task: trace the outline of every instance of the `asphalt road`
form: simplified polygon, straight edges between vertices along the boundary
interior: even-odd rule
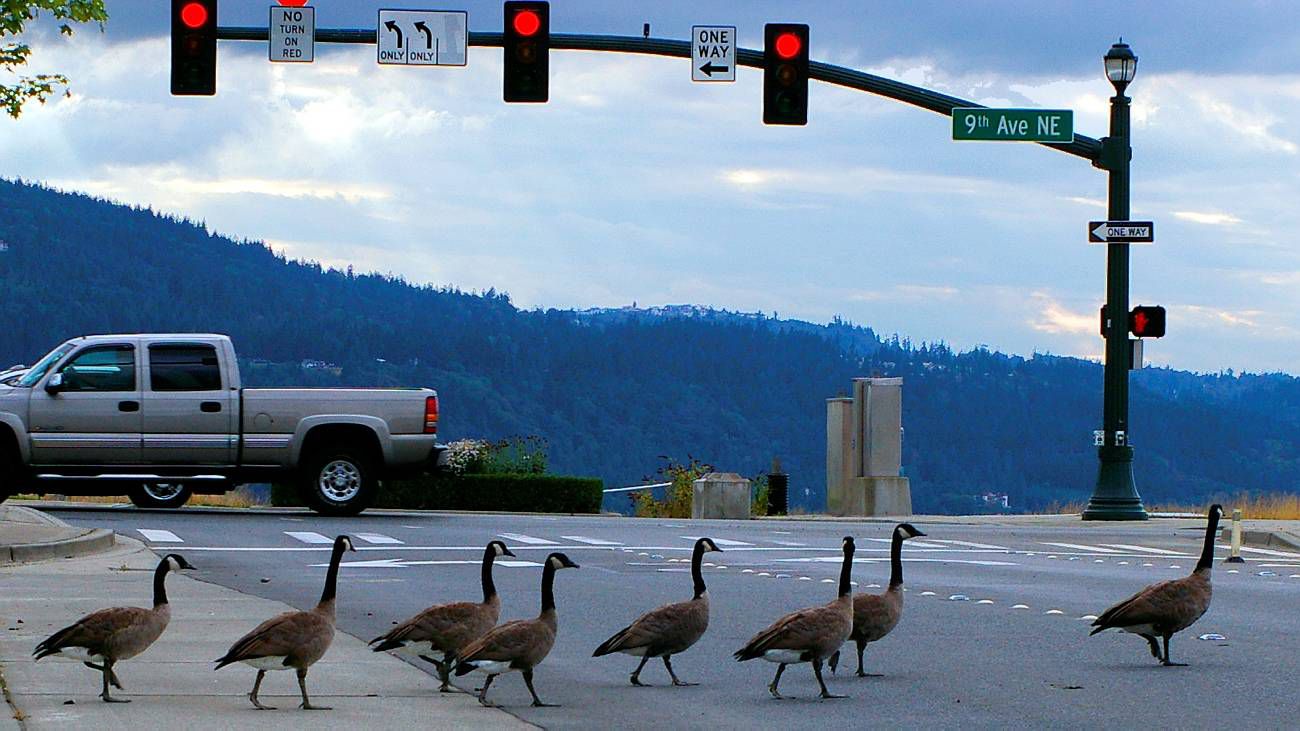
[[[354,536],[359,552],[347,554],[339,582],[339,628],[366,640],[432,603],[479,598],[478,561],[486,541],[501,536],[520,558],[519,565],[499,565],[495,576],[503,598],[503,620],[536,615],[541,562],[549,550],[564,551],[583,568],[558,574],[559,635],[556,647],[535,674],[539,695],[560,708],[533,709],[521,679],[513,673],[494,684],[491,697],[521,718],[548,728],[810,727],[814,724],[1093,728],[1154,726],[1275,728],[1295,726],[1300,704],[1294,685],[1300,641],[1300,554],[1248,551],[1248,564],[1215,566],[1215,600],[1207,616],[1172,642],[1173,659],[1190,667],[1160,668],[1139,637],[1115,632],[1088,638],[1090,617],[1150,582],[1187,574],[1197,560],[1204,522],[1163,520],[1142,524],[1069,524],[1054,526],[923,524],[927,537],[909,542],[904,551],[907,600],[903,620],[891,636],[867,649],[867,670],[884,676],[858,680],[843,670],[827,682],[845,700],[820,700],[809,665],[791,667],[781,683],[791,700],[775,701],[765,691],[776,666],[760,660],[737,664],[730,655],[758,630],[787,611],[833,599],[841,535],[852,534],[860,545],[853,575],[860,591],[878,591],[887,580],[889,524],[870,523],[681,521],[592,517],[374,513],[342,520],[305,513],[144,511],[128,508],[60,511],[58,516],[74,524],[108,527],[143,540],[157,551],[178,551],[199,568],[198,578],[306,608],[317,601],[328,558],[328,539],[341,532]],[[627,683],[636,658],[589,656],[597,644],[651,606],[690,597],[689,550],[697,535],[712,536],[724,549],[705,570],[713,608],[710,630],[697,646],[674,660],[676,671],[700,687],[673,688],[657,660],[641,676],[656,687],[634,688]]]

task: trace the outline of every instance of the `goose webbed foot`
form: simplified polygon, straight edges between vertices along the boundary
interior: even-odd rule
[[[670,656],[666,655],[663,658],[663,662],[672,680],[672,684],[677,687],[689,687],[698,685],[698,683],[691,683],[680,680],[675,674],[670,661]]]
[[[130,699],[120,698],[116,698],[106,692],[101,694],[101,698],[104,702],[111,703],[129,703],[132,701]]]
[[[264,711],[271,710],[269,711],[277,710],[276,707],[267,706],[263,704],[258,700],[257,696],[250,693],[248,696],[252,704],[257,710]]]
[[[779,681],[783,673],[786,666],[784,663],[779,664],[773,681],[769,684],[768,689],[771,695],[778,700],[784,700],[785,698],[778,690]]]
[[[522,674],[528,689],[533,698],[532,707],[559,707],[559,704],[550,704],[542,702],[535,691],[533,684],[533,674],[532,670],[524,670]]]
[[[266,670],[259,670],[253,688],[249,694],[248,697],[253,706],[258,710],[276,710],[274,707],[266,706],[259,701],[258,694],[260,689],[260,685],[266,674]]]
[[[630,677],[630,681],[631,685],[638,687],[653,687],[649,684],[645,683],[641,681],[636,673],[633,673]]]
[[[1186,667],[1189,665],[1186,663],[1177,663],[1165,660],[1160,664],[1165,667]]]
[[[131,699],[121,699],[112,697],[109,689],[110,683],[117,686],[120,690],[121,686],[116,683],[116,678],[113,672],[111,662],[106,662],[101,668],[103,682],[102,687],[101,699],[107,703],[129,703]]]
[[[822,661],[819,659],[813,659],[813,665],[814,673],[821,690],[820,697],[824,699],[833,699],[846,698],[849,696],[833,694],[829,692],[824,682],[822,675]]]
[[[302,710],[333,710],[332,707],[318,706],[313,705],[310,701],[306,687],[305,682],[307,671],[304,669],[300,669],[296,672],[302,698],[302,701],[299,707]]]
[[[487,677],[482,687],[478,689],[476,689],[478,693],[477,699],[480,704],[485,707],[495,707],[495,705],[487,700],[486,695],[489,688],[496,675],[490,673]]]
[[[649,659],[649,654],[648,652],[642,656],[642,658],[637,667],[630,676],[630,682],[633,686],[642,687],[649,687],[649,685],[641,682],[639,678],[641,672]]]

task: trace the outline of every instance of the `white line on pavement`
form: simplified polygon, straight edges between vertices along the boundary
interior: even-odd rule
[[[1118,554],[1123,552],[1117,550],[1093,546],[1067,543],[1053,542],[1039,542],[1045,545],[1047,545],[1090,552],[1108,554]]]
[[[1102,544],[1110,547],[1123,549],[1133,551],[1140,551],[1154,554],[1167,555],[1182,557],[1191,557],[1189,553],[1136,545],[1124,544]]]
[[[618,546],[625,545],[621,542],[611,541],[600,539],[576,535],[566,535],[561,537],[567,540],[598,546]]]
[[[740,541],[718,538],[711,538],[716,545],[723,546],[731,546],[735,547],[746,546],[752,546],[755,544]],[[698,540],[700,536],[681,536],[681,538],[693,541]]]
[[[304,531],[285,531],[285,534],[301,542],[309,544],[333,544],[334,540],[316,532]]]
[[[1004,561],[936,558],[921,558],[903,557],[902,562],[956,563],[961,564],[988,566],[1015,566],[1020,564]],[[844,559],[827,555],[826,557],[810,557],[773,559],[773,562],[813,563],[839,563]],[[854,558],[853,563],[879,563],[891,560],[885,557],[878,558]]]
[[[1007,547],[959,540],[952,540],[930,539],[930,542],[944,544],[956,545],[977,548],[1007,551],[1011,550]],[[911,543],[909,541],[909,545],[916,545]]]
[[[356,537],[371,544],[392,545],[400,545],[405,542],[383,534],[373,533],[355,533]]]
[[[171,531],[159,529],[136,529],[147,541],[158,543],[164,542],[175,543],[181,543],[184,541]]]
[[[796,547],[802,547],[807,544],[791,541],[768,539],[773,543],[783,546]]]
[[[536,545],[558,545],[556,542],[523,534],[511,533],[502,533],[497,536],[512,542]]]

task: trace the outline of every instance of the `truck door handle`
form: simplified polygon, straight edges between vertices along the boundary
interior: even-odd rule
[[[218,413],[222,410],[222,406],[220,402],[212,401],[206,401],[201,403],[201,411],[205,413]]]
[[[120,412],[138,412],[140,409],[140,403],[137,401],[122,401],[117,405]]]

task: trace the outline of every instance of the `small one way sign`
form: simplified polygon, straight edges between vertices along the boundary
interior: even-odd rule
[[[692,58],[691,77],[693,82],[734,82],[736,78],[736,26],[692,26]]]
[[[1152,243],[1154,239],[1154,223],[1150,221],[1090,221],[1088,227],[1089,243]]]

